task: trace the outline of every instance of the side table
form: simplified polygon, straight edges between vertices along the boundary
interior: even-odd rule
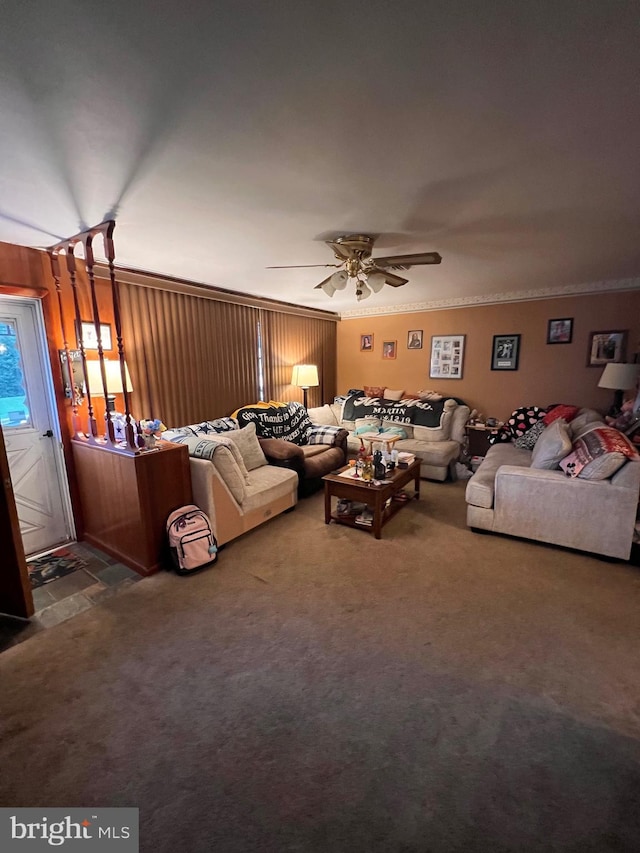
[[[484,457],[491,446],[489,442],[489,437],[498,431],[500,427],[487,427],[484,425],[465,425],[466,447],[468,457],[479,456]]]

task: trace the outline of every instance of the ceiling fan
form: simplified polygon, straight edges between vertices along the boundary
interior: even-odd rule
[[[317,285],[315,289],[321,289],[331,298],[336,291],[345,289],[349,281],[355,282],[357,301],[365,299],[373,292],[377,294],[385,284],[396,287],[406,284],[408,280],[389,271],[392,270],[406,270],[415,265],[440,264],[442,259],[439,253],[433,252],[399,255],[375,258],[370,257],[377,236],[365,235],[345,235],[325,242],[334,253],[335,257],[339,263],[278,266],[266,267],[270,269],[279,269],[311,267],[334,267],[338,270]]]

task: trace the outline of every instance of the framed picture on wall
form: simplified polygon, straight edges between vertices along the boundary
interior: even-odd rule
[[[548,321],[547,344],[567,344],[572,342],[573,318],[566,318],[564,319],[554,319]]]
[[[619,363],[624,362],[626,354],[627,334],[628,330],[618,330],[614,331],[592,332],[589,337],[589,342],[587,366],[601,366],[611,363]]]
[[[360,336],[360,351],[365,352],[371,352],[373,349],[373,334],[364,334]]]
[[[383,346],[382,359],[395,359],[397,356],[397,341],[384,341]]]
[[[462,379],[463,371],[463,366],[465,335],[450,335],[446,336],[432,336],[431,341],[430,378]]]
[[[520,342],[521,334],[510,334],[508,335],[494,335],[493,342],[491,366],[492,370],[518,370]]]
[[[98,345],[95,325],[93,321],[81,321],[78,333],[78,347],[80,344],[80,337],[82,338],[83,344],[85,350],[98,350]],[[111,325],[104,323],[100,323],[100,335],[103,350],[112,350],[111,329]]]
[[[413,330],[408,332],[407,345],[407,349],[422,349],[423,343],[423,330]]]

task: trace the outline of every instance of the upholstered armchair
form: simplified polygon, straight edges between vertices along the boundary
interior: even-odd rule
[[[346,464],[348,430],[338,429],[330,437],[325,431],[325,438],[331,443],[312,443],[300,445],[280,438],[259,438],[260,444],[269,464],[294,470],[299,478],[298,495],[303,497],[313,493],[322,486],[322,477]]]
[[[257,435],[264,454],[271,465],[288,468],[296,472],[299,480],[298,495],[306,496],[321,487],[321,478],[326,474],[346,464],[348,431],[339,427],[313,425],[308,416],[307,411],[300,403],[291,402],[284,404],[259,404],[243,407],[234,414],[240,425],[255,423]]]

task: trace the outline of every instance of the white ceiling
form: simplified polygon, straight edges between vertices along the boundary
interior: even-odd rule
[[[4,0],[0,40],[0,240],[42,247],[115,215],[118,264],[335,311],[480,299],[614,282],[640,287],[640,36],[638,0],[493,0],[307,2],[303,0],[190,0],[182,4],[165,0]],[[384,290],[358,305],[350,288],[330,299],[313,287],[332,270],[266,270],[268,264],[329,264],[335,259],[321,239],[350,232],[379,234],[378,254],[438,250],[444,257],[440,267],[414,267],[404,288]]]

